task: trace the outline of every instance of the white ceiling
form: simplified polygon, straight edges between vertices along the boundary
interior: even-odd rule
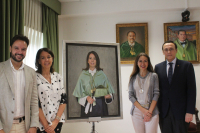
[[[57,1],[64,2],[78,2],[91,1],[107,1],[105,0],[59,0]]]
[[[93,0],[59,0],[57,1],[64,2],[75,2],[88,1],[95,1]]]

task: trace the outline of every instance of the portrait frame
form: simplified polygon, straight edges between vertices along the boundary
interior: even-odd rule
[[[125,23],[121,24],[116,24],[116,42],[120,44],[120,47],[122,43],[127,41],[127,33],[130,31],[134,31],[136,33],[136,37],[135,41],[142,45],[144,49],[146,54],[149,55],[148,46],[148,23]],[[136,57],[126,57],[124,58],[120,57],[120,60],[121,64],[133,64],[135,60]]]
[[[196,48],[196,55],[197,53],[196,58],[198,59],[194,60],[186,60],[192,63],[198,63],[200,62],[199,57],[199,21],[193,21],[189,22],[178,22],[164,23],[164,41],[171,40],[169,41],[174,41],[179,38],[176,36],[178,35],[178,31],[181,30],[185,30],[186,32],[187,39],[186,37],[186,39],[194,44]]]
[[[101,121],[108,120],[124,119],[123,118],[122,100],[121,83],[121,71],[119,53],[119,44],[115,43],[108,43],[92,42],[72,41],[68,41],[64,40],[63,43],[63,62],[62,67],[64,82],[65,87],[66,85],[67,100],[67,104],[65,112],[66,122],[86,122],[88,121],[90,117],[86,118],[80,116],[81,114],[81,106],[78,102],[76,97],[72,95],[79,77],[82,71],[82,69],[86,67],[86,58],[89,51],[95,51],[97,52],[100,59],[100,66],[110,82],[115,92],[114,95],[114,99],[112,103],[108,105],[108,111],[109,115],[104,117],[101,117]]]

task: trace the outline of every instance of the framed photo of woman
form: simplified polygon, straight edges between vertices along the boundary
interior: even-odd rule
[[[63,67],[64,77],[67,95],[68,105],[67,103],[66,120],[69,121],[88,121],[88,118],[95,117],[101,117],[101,120],[122,119],[121,87],[120,68],[119,49],[119,45],[115,43],[79,42],[63,41]]]

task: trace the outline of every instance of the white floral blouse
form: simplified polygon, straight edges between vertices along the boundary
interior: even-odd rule
[[[60,75],[56,72],[52,73],[51,74],[51,83],[48,82],[41,74],[37,73],[36,72],[37,78],[37,84],[39,100],[39,107],[42,108],[44,115],[50,126],[51,124],[52,126],[52,122],[56,117],[57,111],[58,111],[60,103],[61,104],[66,104],[67,100],[65,90],[63,83],[63,79],[62,79],[61,75]],[[61,117],[60,122],[65,122],[65,117],[64,112]],[[44,128],[43,125],[40,123],[39,127],[41,132],[42,130],[43,132]]]

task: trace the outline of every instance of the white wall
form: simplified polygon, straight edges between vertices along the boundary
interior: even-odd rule
[[[181,13],[186,7],[185,0],[144,0],[140,1],[136,0],[104,0],[100,1],[99,0],[95,1],[77,2],[62,3],[62,14],[59,18],[59,32],[60,56],[62,58],[62,40],[74,40],[78,41],[99,42],[116,42],[116,24],[121,23],[140,23],[147,22],[148,24],[149,55],[153,66],[158,63],[161,62],[165,59],[162,53],[161,47],[164,41],[164,32],[163,23],[174,22],[181,22]],[[128,95],[127,88],[129,76],[132,70],[133,64],[127,65],[121,65],[122,92],[123,110],[123,120],[108,121],[104,121],[96,124],[96,128],[99,133],[134,133],[131,118],[129,112],[131,107],[131,103],[128,99]],[[84,122],[80,122],[76,123],[67,123],[63,125],[62,133],[89,133],[91,130],[91,124]],[[200,0],[188,0],[189,10],[191,14],[190,19],[192,21],[200,21]],[[200,79],[200,64],[194,64],[195,71],[197,84],[197,100],[196,106],[200,111],[200,93],[198,89],[200,86],[200,82],[198,82]],[[63,59],[60,58],[60,64]],[[60,69],[61,71],[61,64]]]

